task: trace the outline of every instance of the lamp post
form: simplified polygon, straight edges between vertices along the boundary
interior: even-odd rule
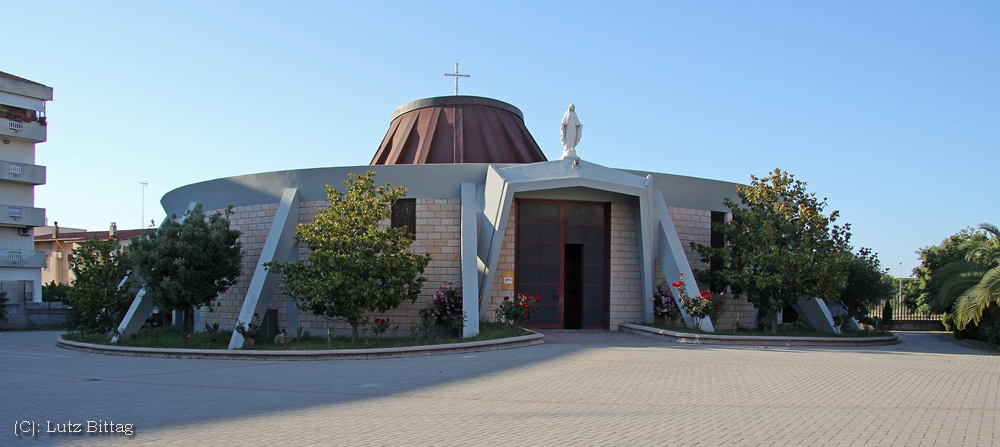
[[[139,228],[141,229],[145,224],[144,213],[144,209],[145,211],[144,205],[145,189],[148,184],[148,182],[142,181],[138,182],[142,185],[142,218],[141,223]]]
[[[901,260],[899,263],[899,300],[897,306],[901,306],[902,304],[902,286],[901,265]]]

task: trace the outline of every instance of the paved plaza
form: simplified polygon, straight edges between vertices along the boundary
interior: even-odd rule
[[[546,345],[473,354],[378,360],[343,360],[286,362],[137,358],[83,353],[54,347],[57,332],[0,332],[0,445],[175,445],[179,446],[250,445],[483,445],[680,445],[981,446],[1000,445],[1000,356],[944,334],[901,333],[902,344],[867,348],[780,348],[685,345],[623,333],[548,331]],[[88,421],[103,429],[103,423],[132,424],[134,436],[86,432]],[[68,428],[79,422],[82,433],[49,434],[45,428]],[[33,427],[41,432],[34,436],[21,431]]]

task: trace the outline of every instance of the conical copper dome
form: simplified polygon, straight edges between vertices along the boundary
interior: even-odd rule
[[[482,163],[528,163],[548,161],[524,124],[522,112],[512,105],[490,98],[457,95],[418,100],[405,104],[394,111],[388,131],[370,165],[395,164]]]

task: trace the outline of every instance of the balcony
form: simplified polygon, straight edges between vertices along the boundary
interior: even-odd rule
[[[4,181],[11,182],[34,185],[43,185],[46,181],[46,168],[42,166],[24,163],[19,163],[2,160],[0,160],[0,181]]]
[[[46,252],[42,251],[28,250],[22,250],[0,249],[0,267],[33,268],[43,268],[46,263]]]
[[[0,226],[5,227],[40,227],[45,225],[45,209],[23,206],[0,204]]]
[[[0,117],[0,135],[3,138],[13,138],[31,141],[37,143],[47,141],[47,126],[38,121],[23,122],[22,120],[14,119],[9,119]]]

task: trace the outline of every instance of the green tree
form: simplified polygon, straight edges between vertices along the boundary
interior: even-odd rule
[[[134,269],[146,292],[146,296],[160,309],[179,310],[184,311],[184,332],[189,333],[193,330],[194,318],[194,307],[206,306],[211,310],[218,295],[235,285],[240,274],[243,251],[239,241],[240,231],[230,228],[231,207],[224,212],[218,212],[206,217],[198,205],[179,222],[175,216],[164,221],[157,232],[144,235],[134,240],[130,246]]]
[[[67,284],[56,283],[54,280],[49,283],[42,286],[42,294],[43,302],[61,302],[66,303],[68,300],[68,293],[71,287]]]
[[[346,194],[326,185],[329,207],[319,211],[312,222],[299,224],[296,228],[296,241],[312,250],[307,259],[291,262],[272,262],[265,265],[272,271],[283,275],[282,292],[296,301],[299,308],[329,319],[342,319],[352,327],[352,339],[356,341],[359,335],[358,325],[367,312],[383,312],[397,307],[404,301],[415,302],[425,280],[422,274],[431,257],[427,255],[417,255],[408,251],[412,241],[408,236],[405,228],[379,228],[380,222],[390,218],[391,203],[405,196],[406,187],[375,186],[374,172],[369,171],[364,175],[349,174],[350,178],[346,182]]]
[[[987,309],[991,309],[994,314],[1000,313],[1000,228],[989,224],[981,224],[980,229],[986,234],[986,239],[974,239],[962,244],[962,248],[966,250],[965,260],[955,262],[946,268],[949,275],[942,288],[942,294],[950,292],[952,285],[958,283],[963,290],[956,300],[954,305],[956,326],[962,330],[970,323],[979,324]],[[975,283],[970,286],[964,286],[969,283]]]
[[[857,253],[851,253],[846,265],[847,276],[844,289],[840,294],[839,301],[847,309],[849,317],[865,316],[881,302],[894,296],[895,290],[892,279],[887,280],[886,275],[888,269],[882,268],[877,255],[867,248],[862,247]]]
[[[984,233],[968,228],[950,236],[937,245],[922,248],[916,252],[920,256],[921,263],[913,272],[918,283],[919,291],[915,298],[912,294],[907,296],[908,301],[912,300],[916,302],[920,311],[932,313],[952,312],[955,302],[962,293],[979,282],[977,278],[961,274],[979,266],[967,263],[966,259],[969,249],[968,243],[987,240]]]
[[[750,303],[769,311],[771,332],[777,335],[777,315],[783,307],[795,304],[800,297],[831,299],[836,300],[847,279],[846,264],[848,259],[849,225],[832,225],[840,215],[838,211],[825,215],[826,199],[818,200],[814,194],[806,191],[806,184],[787,172],[776,169],[763,179],[752,176],[750,186],[737,186],[738,203],[728,198],[724,202],[734,215],[731,221],[715,224],[715,229],[723,233],[727,242],[726,247],[718,248],[697,244],[691,245],[707,262],[713,259],[720,259],[725,267],[712,273],[718,283],[731,285],[735,291],[744,294]]]
[[[8,299],[5,292],[0,291],[0,321],[4,322],[8,322],[7,314],[7,310],[6,306],[7,306]]]
[[[73,249],[70,261],[70,266],[75,277],[73,286],[67,292],[67,298],[79,323],[88,329],[99,330],[104,333],[108,333],[116,328],[127,311],[132,301],[132,296],[129,292],[128,286],[122,283],[130,268],[129,256],[122,247],[118,238],[103,240],[95,237],[83,242]]]

